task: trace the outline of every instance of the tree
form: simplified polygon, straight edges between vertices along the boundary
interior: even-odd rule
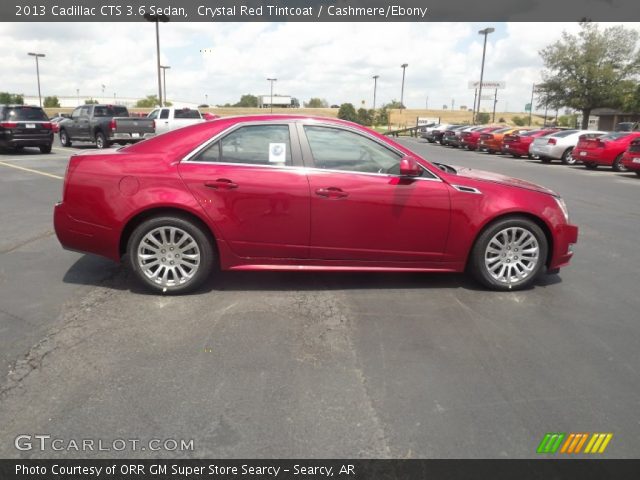
[[[485,112],[479,112],[481,113],[477,113],[476,118],[478,123],[482,124],[486,124],[489,123],[491,117],[489,113]]]
[[[304,106],[307,108],[328,108],[329,105],[326,99],[314,97],[315,98],[311,98],[308,102],[304,102]]]
[[[624,111],[636,113],[640,112],[640,83],[630,82],[627,88],[627,93],[624,100],[622,107]]]
[[[586,130],[591,110],[601,107],[622,108],[628,82],[640,73],[640,52],[638,48],[638,32],[621,26],[608,27],[601,31],[598,25],[590,22],[580,22],[581,30],[576,36],[563,32],[561,40],[545,48],[539,52],[544,62],[543,83],[538,87],[543,90],[546,104],[554,107],[565,106],[582,111],[582,128]]]
[[[373,109],[368,110],[364,108],[360,108],[357,112],[357,123],[367,126],[371,126],[373,123],[375,113]]]
[[[137,101],[136,103],[136,107],[139,108],[151,108],[155,107],[159,105],[158,97],[155,95],[147,95],[146,98]]]
[[[511,120],[517,126],[524,126],[528,121],[527,117],[513,116]]]
[[[389,103],[384,105],[383,108],[390,109],[402,109],[406,108],[402,103],[394,99]]]
[[[388,110],[384,107],[380,109],[379,109],[376,116],[374,121],[375,125],[388,125],[389,123],[389,114]]]
[[[240,101],[233,105],[235,107],[243,107],[247,108],[252,107],[258,107],[258,97],[250,94],[244,94],[246,95],[242,95]]]
[[[89,99],[84,101],[85,104],[98,104],[98,101],[94,99]]]
[[[0,104],[13,104],[24,105],[24,99],[23,95],[19,94],[11,94],[7,92],[0,92]]]
[[[47,108],[59,108],[60,106],[59,100],[57,96],[48,96],[44,98],[44,107]]]
[[[358,121],[358,117],[354,106],[350,103],[345,103],[340,106],[338,113],[338,118],[349,121],[356,122]]]

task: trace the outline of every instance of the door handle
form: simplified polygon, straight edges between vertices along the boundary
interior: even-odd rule
[[[347,197],[348,193],[345,192],[339,188],[335,187],[329,187],[327,188],[320,188],[315,191],[316,195],[328,198],[338,199]]]
[[[235,183],[228,179],[224,178],[220,178],[214,181],[207,181],[204,183],[205,187],[222,190],[228,190],[238,188],[238,184]]]

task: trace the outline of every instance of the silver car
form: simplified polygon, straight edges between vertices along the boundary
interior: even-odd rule
[[[562,130],[549,135],[536,138],[530,145],[529,150],[530,155],[539,157],[543,163],[550,163],[553,159],[560,160],[567,165],[575,164],[577,160],[572,155],[572,150],[577,144],[580,136],[587,135],[596,137],[604,134],[607,132],[586,130]]]

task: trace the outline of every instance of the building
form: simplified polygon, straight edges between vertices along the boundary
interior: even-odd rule
[[[634,113],[622,112],[622,111],[609,108],[600,108],[592,110],[591,114],[598,117],[597,129],[604,131],[613,131],[618,123],[625,122],[640,122],[640,113]]]
[[[278,95],[274,94],[273,97],[270,95],[258,95],[258,108],[270,108],[273,104],[273,107],[280,108],[288,108],[292,107],[292,97],[287,95]]]

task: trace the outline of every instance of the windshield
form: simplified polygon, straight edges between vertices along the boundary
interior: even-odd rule
[[[5,110],[5,112],[3,120],[18,121],[48,121],[48,118],[42,109],[38,107],[33,107],[25,106],[23,107],[15,107]]]

